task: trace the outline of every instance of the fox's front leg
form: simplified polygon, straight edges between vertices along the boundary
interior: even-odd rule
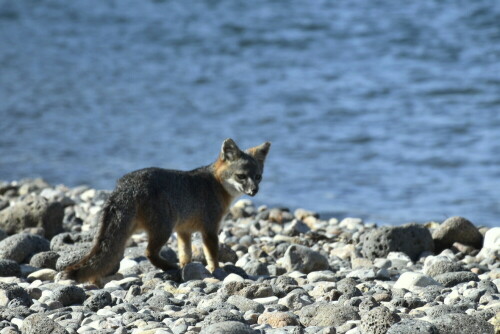
[[[202,234],[203,244],[203,248],[208,267],[210,272],[214,272],[219,267],[218,256],[219,245],[218,240],[218,236],[216,231],[207,231]]]
[[[191,234],[190,232],[177,232],[178,239],[179,261],[180,267],[182,268],[186,265],[191,262],[192,257]]]

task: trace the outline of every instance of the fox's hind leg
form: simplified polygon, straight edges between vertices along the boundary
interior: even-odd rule
[[[165,260],[160,254],[161,249],[166,243],[170,237],[173,229],[171,220],[169,218],[165,209],[158,205],[151,209],[147,215],[143,216],[144,221],[143,226],[147,233],[148,237],[148,245],[146,251],[146,255],[147,257],[153,265],[165,271],[173,269],[178,269],[178,266]]]

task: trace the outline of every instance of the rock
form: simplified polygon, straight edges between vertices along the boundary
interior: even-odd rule
[[[48,240],[40,236],[31,234],[21,233],[19,234],[13,235],[1,241],[0,242],[0,259],[8,259],[13,260],[19,263],[23,263],[31,256],[35,254],[40,252],[49,250],[50,244]]]
[[[500,227],[496,227],[490,229],[485,233],[483,246],[481,250],[477,256],[478,259],[490,259],[498,261],[500,260]]]
[[[451,272],[438,275],[434,277],[435,280],[441,284],[446,287],[451,287],[456,285],[462,283],[473,281],[479,281],[479,279],[477,275],[469,271],[460,271],[458,272]]]
[[[196,262],[192,262],[183,267],[182,270],[182,280],[186,282],[186,281],[195,280],[202,280],[209,277],[212,277],[211,273],[203,266],[203,264]]]
[[[269,272],[266,264],[261,262],[257,260],[250,260],[250,261],[246,263],[243,267],[243,268],[248,275],[261,276],[269,276]]]
[[[231,304],[237,307],[240,311],[244,312],[251,311],[257,313],[261,313],[264,311],[264,307],[262,304],[250,299],[244,297],[242,296],[234,295],[232,296],[231,296],[227,299],[227,303]]]
[[[416,288],[420,288],[425,287],[432,285],[440,285],[440,283],[436,281],[432,278],[428,276],[419,273],[411,272],[404,272],[399,278],[394,285],[394,289],[406,289],[411,291]]]
[[[391,252],[402,252],[408,255],[415,262],[423,252],[434,252],[434,243],[431,235],[427,228],[418,224],[406,224],[406,225],[394,227],[383,227],[373,231],[364,234],[362,238],[362,252],[368,259],[382,258],[386,257]]]
[[[259,316],[257,323],[260,324],[268,324],[273,328],[277,328],[289,326],[296,326],[300,325],[298,318],[296,315],[290,312],[265,312]]]
[[[363,315],[361,319],[361,328],[364,334],[385,334],[390,327],[397,322],[400,321],[400,317],[396,314],[391,312],[387,307],[383,306],[379,306],[374,308],[368,312]]]
[[[95,312],[96,312],[104,307],[112,304],[112,299],[111,295],[108,291],[102,290],[98,290],[100,291],[97,291],[84,302],[84,306],[86,306],[91,310]]]
[[[234,321],[226,321],[224,322],[216,323],[209,326],[201,330],[200,334],[216,334],[214,333],[221,334],[258,334],[249,326],[240,322]]]
[[[473,316],[465,314],[459,314],[456,313],[452,314],[447,314],[431,320],[438,330],[439,334],[475,333],[480,334],[494,334],[494,328],[491,324],[484,320],[479,319]]]
[[[31,257],[29,264],[32,266],[40,268],[45,268],[56,269],[56,265],[57,261],[60,256],[57,252],[51,251],[47,251],[45,252],[41,252],[36,254]]]
[[[285,252],[283,262],[285,267],[288,272],[297,271],[307,274],[311,272],[316,271],[325,270],[329,268],[328,260],[322,255],[318,252],[312,250],[308,247],[294,244],[288,247],[287,251]]]
[[[29,295],[26,290],[19,286],[15,284],[0,283],[0,306],[7,306],[11,307],[13,302],[18,306],[28,306],[32,305],[32,301]]]
[[[325,303],[316,303],[303,307],[298,313],[300,321],[303,326],[332,326],[336,327],[341,325],[350,320],[360,320],[360,317],[357,311],[357,308],[352,306],[341,306]]]
[[[44,281],[54,281],[56,274],[57,276],[57,271],[48,268],[44,268],[36,271],[28,275],[28,277],[27,277],[29,281],[39,280]]]
[[[17,203],[1,211],[0,212],[0,227],[9,234],[17,233],[27,228],[34,227],[42,227],[45,232],[45,236],[49,239],[62,231],[62,222],[64,215],[64,207],[58,202],[50,202],[43,197],[37,196],[30,196],[23,201]]]
[[[55,289],[52,294],[52,300],[60,302],[64,306],[68,306],[76,304],[81,304],[85,301],[86,297],[85,290],[79,287],[75,286],[62,286]]]
[[[208,314],[203,320],[204,326],[208,326],[217,323],[229,321],[233,321],[240,322],[244,323],[245,322],[242,316],[238,314],[234,313],[229,310],[225,309],[216,309]]]
[[[68,332],[60,325],[53,320],[46,316],[42,314],[33,314],[24,319],[23,324],[21,329],[23,334],[67,334]]]
[[[439,334],[438,330],[432,323],[425,321],[417,319],[403,319],[402,321],[395,324],[391,326],[387,332],[387,334]]]
[[[428,266],[424,266],[424,273],[432,277],[435,277],[442,274],[452,272],[462,271],[464,270],[463,266],[459,263],[450,261],[436,261]]]
[[[92,233],[72,233],[64,232],[66,233],[61,233],[52,238],[50,244],[50,249],[57,252],[61,251],[65,251],[69,249],[73,249],[76,247],[84,247],[88,248],[93,240],[94,234]]]
[[[61,252],[56,262],[56,271],[62,271],[68,266],[77,262],[81,259],[90,251],[90,247],[83,247],[83,245],[79,245],[80,247],[76,246],[70,249],[66,249],[66,250]],[[85,246],[90,246],[89,244]]]
[[[0,259],[0,277],[16,276],[20,276],[21,274],[21,269],[19,265],[16,261],[7,259]]]
[[[433,232],[432,237],[435,243],[436,249],[439,253],[442,249],[450,248],[454,242],[458,242],[467,245],[480,249],[483,241],[483,237],[477,228],[469,221],[463,217],[455,216],[447,219]]]

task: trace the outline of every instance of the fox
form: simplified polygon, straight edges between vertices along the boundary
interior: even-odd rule
[[[242,152],[233,139],[229,138],[223,141],[218,157],[212,164],[187,171],[174,170],[152,167],[133,171],[121,177],[102,208],[98,230],[90,250],[82,259],[64,269],[63,276],[81,283],[88,282],[99,285],[103,277],[112,274],[123,257],[127,242],[133,233],[144,230],[148,239],[145,255],[153,265],[164,271],[180,268],[176,263],[169,263],[160,254],[160,250],[167,242],[173,232],[177,232],[179,266],[182,268],[192,260],[191,237],[194,232],[200,232],[202,239],[204,253],[209,271],[213,272],[219,267],[218,256],[219,244],[218,235],[221,223],[229,211],[230,206],[234,200],[243,195],[255,196],[259,190],[259,185],[262,179],[264,163],[272,143],[266,142]]]

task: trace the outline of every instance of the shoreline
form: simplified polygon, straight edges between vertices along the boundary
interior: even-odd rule
[[[105,279],[103,288],[61,279],[57,272],[85,253],[91,244],[101,208],[110,192],[83,186],[71,188],[60,185],[54,187],[39,179],[0,183],[0,333],[45,333],[49,327],[60,333],[85,333],[98,330],[108,333],[169,333],[173,334],[242,333],[284,334],[289,333],[323,334],[332,333],[362,334],[381,333],[397,334],[434,333],[498,333],[500,329],[500,227],[477,227],[463,217],[450,217],[445,222],[381,227],[354,217],[325,219],[308,209],[288,210],[255,205],[248,199],[237,200],[219,232],[221,268],[212,273],[206,270],[199,237],[193,240],[193,262],[183,269],[164,272],[152,266],[144,255],[148,239],[144,233],[133,234],[117,273]],[[172,262],[177,260],[177,245],[173,235],[161,254]]]

